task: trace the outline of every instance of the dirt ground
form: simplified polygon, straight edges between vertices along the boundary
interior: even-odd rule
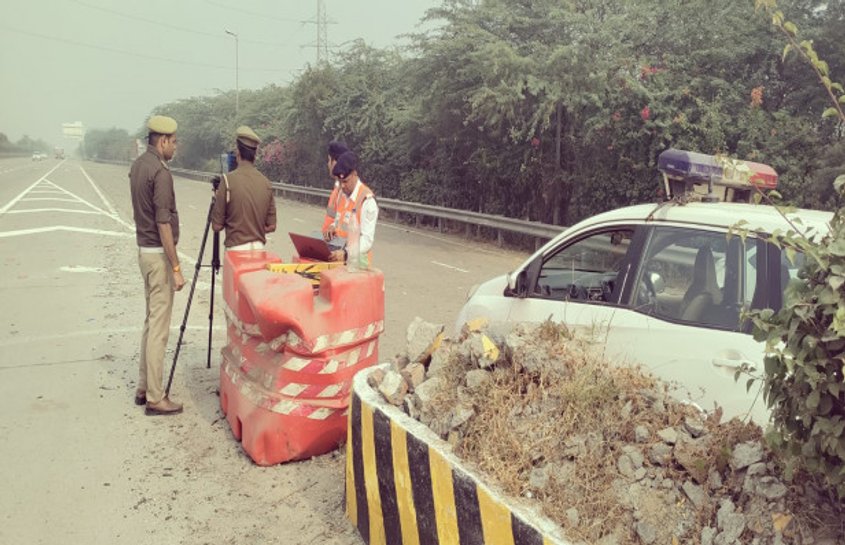
[[[218,276],[215,310],[212,368],[206,370],[210,270],[201,270],[172,389],[174,399],[185,404],[185,413],[174,417],[148,417],[133,403],[144,302],[137,261],[125,167],[67,161],[30,163],[29,159],[0,161],[0,372],[0,544],[136,544],[142,540],[165,544],[235,543],[360,545],[356,529],[344,517],[343,450],[310,460],[265,468],[254,465],[235,440],[218,407],[219,354],[225,335]],[[384,222],[377,232],[380,265],[387,278],[386,330],[380,352],[386,359],[402,347],[406,325],[417,313],[449,324],[461,305],[467,289],[476,282],[512,268],[523,256],[481,248],[432,233],[420,233]],[[178,179],[176,186],[182,230],[179,246],[186,275],[192,277],[210,197],[207,185]],[[287,231],[306,232],[321,221],[322,208],[279,200],[279,231],[271,240],[269,249],[287,258],[292,253]],[[188,296],[187,288],[176,296],[166,368],[168,372]]]

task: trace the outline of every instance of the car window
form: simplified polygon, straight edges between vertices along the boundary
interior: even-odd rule
[[[698,325],[736,330],[739,326],[740,313],[743,308],[750,306],[757,288],[757,261],[756,240],[749,238],[747,242],[738,237],[727,238],[726,233],[710,232],[695,229],[660,227],[655,229],[650,239],[638,273],[633,302],[635,308],[661,318]]]
[[[617,300],[617,278],[625,261],[634,231],[628,228],[597,232],[563,247],[546,257],[541,267],[534,292],[534,296],[559,300],[581,300],[599,302],[609,302]]]

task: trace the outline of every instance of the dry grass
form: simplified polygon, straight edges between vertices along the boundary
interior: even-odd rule
[[[476,414],[460,427],[458,435],[449,436],[457,454],[473,464],[512,497],[535,498],[546,515],[562,526],[570,539],[593,543],[610,534],[618,545],[640,544],[635,532],[634,508],[671,528],[673,516],[685,519],[682,543],[698,543],[702,528],[714,523],[719,498],[726,497],[741,503],[744,472],[734,473],[728,463],[736,444],[761,439],[761,428],[734,420],[722,424],[718,413],[707,419],[706,448],[696,453],[695,465],[700,467],[698,482],[708,493],[712,501],[695,509],[682,494],[679,501],[671,501],[673,491],[649,490],[642,505],[631,505],[635,500],[626,495],[630,483],[621,478],[617,463],[625,448],[636,444],[636,427],[643,426],[649,430],[650,441],[636,446],[643,452],[658,441],[657,432],[666,428],[682,429],[686,417],[701,417],[694,408],[674,401],[667,393],[667,385],[638,368],[610,364],[590,346],[589,340],[579,339],[563,326],[548,322],[524,337],[530,339],[527,349],[543,357],[532,359],[532,372],[525,369],[518,354],[507,353],[491,372],[492,383],[473,392],[465,386],[466,372],[477,368],[464,351],[452,350],[452,361],[442,375],[444,385],[429,407],[429,413],[448,420],[456,406],[471,406]],[[787,544],[827,526],[831,535],[845,535],[843,506],[832,503],[820,508],[824,498],[804,490],[812,484],[805,481],[799,492],[794,486],[783,505],[791,521],[784,534]],[[646,458],[647,481],[669,479],[676,485],[693,480],[690,472],[674,462],[667,467],[652,466]],[[662,528],[662,537],[672,543],[673,529]],[[708,482],[715,471],[723,485]],[[578,511],[577,521],[570,516],[573,508]]]

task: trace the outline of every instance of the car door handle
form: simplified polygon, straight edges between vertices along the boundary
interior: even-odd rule
[[[720,358],[715,358],[711,361],[713,366],[723,368],[737,370],[742,369],[751,372],[755,372],[757,368],[756,364],[750,360],[744,359]]]

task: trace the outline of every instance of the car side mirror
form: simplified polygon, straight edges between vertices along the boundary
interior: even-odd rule
[[[507,295],[515,296],[523,299],[528,294],[527,275],[526,270],[524,270],[519,271],[509,284],[509,289]]]

